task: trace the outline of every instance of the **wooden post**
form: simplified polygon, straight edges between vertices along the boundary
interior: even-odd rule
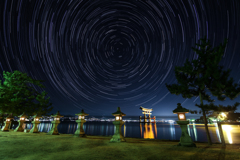
[[[224,136],[223,134],[221,122],[217,122],[220,136],[222,144],[222,146],[226,147],[224,146],[226,146]]]

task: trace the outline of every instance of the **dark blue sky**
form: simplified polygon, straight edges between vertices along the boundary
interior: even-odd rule
[[[220,64],[232,70],[231,75],[236,83],[240,84],[240,1],[236,0],[227,1],[223,0],[142,0],[107,0],[81,1],[77,0],[67,1],[60,1],[38,0],[34,1],[22,0],[0,0],[0,79],[3,80],[3,71],[12,71],[17,70],[24,72],[34,79],[45,80],[44,84],[54,108],[53,113],[59,110],[61,114],[73,114],[78,113],[83,109],[90,115],[111,115],[119,106],[126,115],[141,115],[140,106],[153,109],[153,115],[173,115],[172,110],[176,108],[178,103],[182,103],[183,107],[193,110],[198,109],[195,104],[200,103],[199,96],[191,99],[183,99],[181,95],[172,95],[166,88],[165,83],[171,84],[176,82],[174,71],[174,66],[183,66],[186,59],[192,60],[198,58],[191,48],[202,38],[206,35],[214,46],[224,42],[225,37],[229,39],[225,53]],[[225,102],[216,101],[216,104],[231,105],[240,101],[240,96],[231,101],[227,98]],[[37,90],[42,91],[42,89],[36,88]]]

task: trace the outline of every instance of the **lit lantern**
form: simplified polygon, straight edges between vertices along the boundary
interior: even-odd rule
[[[85,117],[86,116],[90,115],[86,113],[85,113],[83,109],[82,110],[80,113],[76,114],[74,114],[78,116],[78,120],[75,121],[78,123],[78,127],[73,136],[76,137],[86,137],[86,135],[83,128],[83,123],[85,123],[86,122]]]
[[[114,124],[116,129],[114,134],[111,140],[109,141],[112,142],[124,142],[126,141],[123,136],[121,130],[121,126],[125,123],[122,120],[122,116],[126,116],[126,114],[122,113],[120,109],[120,107],[118,107],[117,110],[118,111],[111,114],[114,116],[115,116],[115,121],[113,121],[113,125]]]
[[[50,135],[59,135],[57,127],[60,122],[60,118],[65,116],[60,115],[59,111],[54,115],[52,115],[50,116],[54,118],[54,121],[51,121],[52,125],[52,129],[46,134]]]
[[[189,111],[189,110],[185,108],[184,109],[181,105],[181,103],[177,103],[177,107],[174,111],[173,109],[173,113],[176,114],[177,112],[179,121],[186,121],[186,117],[185,114],[190,112]]]
[[[187,126],[189,123],[189,122],[186,118],[185,114],[189,112],[189,110],[185,108],[184,109],[181,105],[181,103],[177,103],[177,107],[173,112],[175,115],[177,112],[179,121],[177,121],[177,124],[179,124],[181,128],[182,133],[180,139],[180,141],[178,145],[180,146],[195,147],[196,147],[195,142],[194,144],[191,138],[188,133]]]
[[[24,112],[23,114],[18,116],[20,119],[19,121],[18,119],[19,124],[18,127],[13,131],[18,132],[23,132],[24,130],[24,128],[22,126],[25,121],[26,117],[27,119],[28,117]]]
[[[3,114],[0,114],[0,123],[2,126],[3,122]]]
[[[30,133],[39,133],[38,128],[38,126],[40,123],[39,119],[43,117],[39,114],[37,114],[33,116],[34,120],[34,121],[31,122],[33,125],[32,129],[28,132]]]
[[[11,119],[14,119],[13,115],[11,113],[7,118],[6,116],[6,121],[4,122],[5,124],[1,130],[4,131],[10,131],[8,129],[11,122]]]
[[[113,116],[115,116],[115,121],[122,121],[122,116],[125,116],[125,114],[121,112],[121,111],[119,106],[117,109],[117,112],[112,113]]]

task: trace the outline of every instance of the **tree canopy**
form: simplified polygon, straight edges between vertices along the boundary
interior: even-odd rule
[[[214,101],[207,92],[208,90],[214,96],[216,96],[218,100],[223,101],[227,98],[226,97],[230,98],[231,100],[237,97],[240,93],[240,88],[237,84],[233,84],[233,78],[228,79],[230,70],[223,71],[223,66],[218,66],[224,53],[227,42],[227,40],[224,41],[224,44],[220,44],[219,46],[213,48],[210,44],[209,39],[208,41],[205,36],[201,41],[201,44],[196,44],[197,48],[191,48],[194,50],[198,57],[197,59],[191,61],[191,63],[187,58],[184,66],[180,67],[176,66],[175,69],[175,74],[178,84],[166,85],[171,94],[175,94],[177,95],[181,94],[183,98],[190,98],[199,96],[200,100],[200,104],[196,104],[194,105],[202,109],[204,119],[205,129],[207,134],[208,142],[210,145],[212,144],[207,125],[206,111],[213,110],[219,110],[222,108],[219,108],[212,103]],[[211,105],[208,104],[204,105],[203,100],[211,103]]]
[[[13,115],[19,115],[23,113],[24,112],[29,115],[32,115],[37,113],[44,114],[49,113],[52,109],[52,107],[49,107],[53,104],[49,102],[50,97],[46,98],[47,93],[44,91],[40,93],[35,89],[34,85],[39,86],[37,87],[46,88],[41,84],[42,80],[35,80],[30,77],[25,73],[23,73],[19,71],[14,71],[13,73],[4,71],[3,73],[3,77],[5,80],[4,82],[0,81],[0,112],[5,113],[13,113]]]

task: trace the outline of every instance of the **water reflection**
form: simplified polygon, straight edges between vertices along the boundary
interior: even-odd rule
[[[197,124],[193,123],[193,129],[195,140],[196,142],[198,140],[197,136],[197,132],[196,125]]]
[[[126,122],[122,127],[122,132],[125,138],[126,137],[158,139],[179,140],[181,136],[181,129],[179,125],[172,121],[167,122],[148,123]],[[98,135],[109,136],[113,135],[116,129],[112,122],[86,122],[83,126],[85,133],[89,135]],[[225,142],[231,144],[236,143],[240,143],[240,125],[222,125],[223,133],[225,138]],[[191,122],[188,126],[188,132],[191,137],[193,141],[207,142],[207,138],[205,130],[204,124],[193,123]],[[61,122],[58,126],[59,133],[64,134],[74,134],[78,126],[76,122]],[[221,140],[217,123],[208,125],[213,144],[214,143],[219,142],[221,143]],[[38,130],[41,132],[49,132],[52,126],[52,124],[48,122],[41,122],[38,126]],[[28,123],[28,124],[24,123],[22,128],[31,129],[33,125]],[[13,125],[14,130],[18,125]]]
[[[169,139],[174,140],[176,139],[175,129],[174,122],[173,121],[169,121],[170,128],[170,132],[171,138]]]
[[[156,123],[140,123],[141,138],[143,138],[156,139],[157,137],[157,130]],[[142,133],[143,131],[143,135]]]
[[[225,130],[226,136],[224,135],[225,138],[227,136],[228,141],[231,145],[232,143],[232,138],[231,133],[232,127],[229,125],[222,125],[223,132],[224,132]],[[223,134],[224,134],[225,133],[223,133]]]
[[[216,123],[214,123],[214,125],[216,128],[216,133],[219,141],[221,144],[221,139],[219,131],[218,124]]]

